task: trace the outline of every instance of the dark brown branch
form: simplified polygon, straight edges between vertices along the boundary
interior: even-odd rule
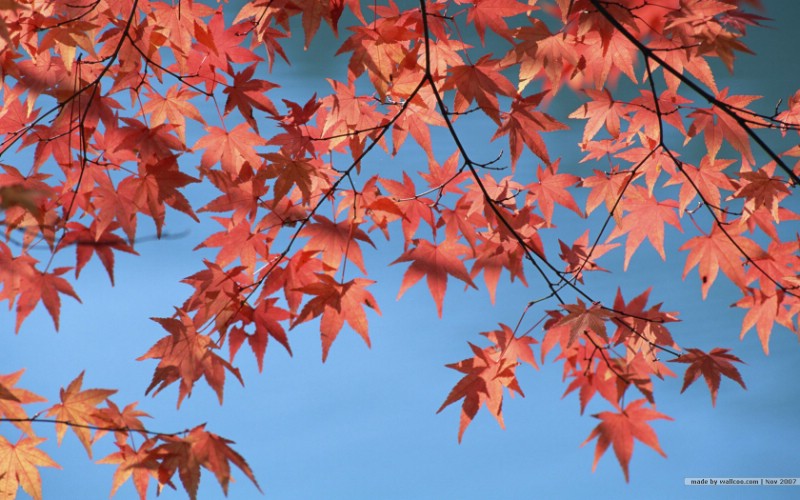
[[[189,433],[190,429],[186,429],[181,431],[168,433],[154,431],[143,428],[138,428],[111,426],[100,426],[96,425],[75,423],[67,420],[34,417],[26,418],[20,418],[0,417],[0,422],[8,422],[12,423],[16,422],[41,423],[60,424],[67,425],[71,427],[82,428],[99,431],[118,432],[135,432],[155,436],[176,436]]]

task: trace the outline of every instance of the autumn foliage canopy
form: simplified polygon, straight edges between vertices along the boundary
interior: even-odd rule
[[[779,106],[717,85],[717,72],[734,72],[737,53],[748,52],[745,34],[767,21],[756,0],[458,0],[454,1],[256,0],[235,6],[195,0],[1,0],[0,5],[0,204],[4,229],[0,247],[0,294],[19,330],[34,308],[45,307],[57,331],[62,300],[80,300],[73,287],[86,263],[98,258],[113,284],[115,255],[134,252],[142,235],[162,235],[169,219],[185,217],[217,226],[216,232],[197,245],[215,258],[197,258],[197,271],[183,281],[194,290],[169,316],[152,318],[161,337],[138,358],[155,370],[141,385],[152,396],[176,385],[178,407],[203,378],[222,402],[225,383],[244,380],[236,359],[252,355],[262,369],[266,348],[292,351],[292,331],[318,328],[323,362],[339,335],[356,334],[370,345],[369,318],[381,312],[363,253],[393,241],[394,265],[404,272],[398,296],[415,286],[426,286],[441,317],[449,284],[484,289],[493,303],[498,285],[507,280],[531,284],[529,306],[488,332],[475,332],[464,360],[448,365],[460,376],[438,410],[460,406],[459,440],[482,407],[502,424],[504,395],[524,395],[518,366],[557,363],[563,370],[567,393],[578,393],[581,412],[593,398],[606,404],[586,442],[595,442],[595,464],[611,446],[627,478],[635,439],[664,455],[651,423],[669,417],[656,410],[653,380],[683,372],[683,389],[703,377],[715,405],[723,377],[745,386],[730,348],[700,350],[670,335],[679,315],[651,298],[660,288],[602,293],[591,286],[594,272],[623,273],[644,243],[665,257],[665,238],[679,240],[684,279],[696,283],[704,299],[722,279],[739,289],[743,336],[754,330],[767,354],[772,333],[800,333],[800,245],[790,201],[800,176],[800,95],[790,88]],[[0,428],[6,436],[18,429],[15,443],[0,435],[0,494],[13,499],[20,487],[35,499],[43,497],[39,469],[59,464],[42,450],[34,421],[50,421],[58,441],[72,431],[90,456],[98,439],[115,439],[117,451],[96,461],[116,465],[111,494],[130,479],[143,499],[153,486],[182,488],[195,499],[203,467],[213,475],[227,494],[233,468],[257,485],[255,474],[232,442],[200,426],[168,435],[147,430],[136,403],[115,401],[115,389],[85,388],[82,373],[50,401],[25,389],[21,370],[0,376]],[[297,103],[281,98],[281,82],[270,79],[273,66],[291,63],[285,44],[298,37],[307,48],[328,28],[340,42],[335,63],[346,66],[346,79],[328,79],[326,92]],[[562,163],[551,138],[578,130],[581,164]],[[472,149],[460,129],[477,122],[497,145],[497,155]],[[421,151],[424,164],[377,168],[408,148]],[[201,203],[183,194],[189,184],[203,183],[217,194]],[[548,107],[564,95],[580,103],[566,116],[555,116]],[[558,224],[587,224],[580,238],[563,241]],[[621,268],[604,269],[604,259],[615,252],[624,257]]]

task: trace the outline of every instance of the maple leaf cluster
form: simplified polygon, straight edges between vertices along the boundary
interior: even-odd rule
[[[800,91],[789,98],[787,110],[759,111],[756,97],[717,87],[716,59],[731,72],[747,31],[766,19],[747,10],[759,2],[730,0],[530,0],[376,2],[365,13],[355,0],[253,0],[237,8],[195,1],[104,0],[83,4],[58,0],[10,0],[0,6],[0,159],[0,203],[5,231],[0,246],[0,297],[15,313],[16,332],[41,302],[58,329],[62,296],[80,299],[72,285],[95,255],[113,281],[116,252],[135,254],[143,220],[152,220],[158,237],[175,212],[219,227],[196,246],[214,257],[197,259],[201,269],[183,281],[193,290],[170,318],[152,318],[167,333],[138,359],[158,362],[146,392],[156,394],[177,383],[179,406],[202,378],[222,400],[227,373],[243,383],[236,359],[245,343],[261,369],[270,339],[292,354],[289,332],[303,324],[318,324],[323,362],[346,324],[370,346],[369,315],[380,312],[363,254],[380,236],[401,240],[394,264],[405,266],[399,297],[424,278],[440,318],[450,282],[486,288],[493,303],[502,276],[544,286],[547,296],[534,296],[515,326],[484,333],[491,346],[469,344],[474,356],[448,366],[463,374],[439,409],[462,402],[458,439],[484,404],[502,426],[503,393],[524,395],[516,371],[521,362],[536,367],[535,344],[542,359],[556,351],[569,392],[578,391],[581,413],[597,394],[612,409],[597,414],[595,463],[611,444],[627,479],[634,438],[664,454],[649,421],[669,417],[656,411],[652,379],[674,375],[661,358],[686,365],[683,390],[703,374],[715,405],[722,374],[745,387],[728,348],[680,348],[668,327],[678,316],[650,303],[651,289],[626,302],[620,290],[611,298],[592,290],[590,272],[603,271],[599,259],[621,251],[626,271],[645,240],[664,259],[666,238],[678,240],[685,259],[683,277],[697,280],[704,299],[721,274],[742,293],[735,306],[744,310],[741,337],[754,327],[766,354],[776,324],[800,336],[800,239],[785,228],[800,217],[789,201],[800,176]],[[145,431],[134,405],[120,411],[108,398],[113,390],[80,390],[82,374],[51,409],[59,442],[69,425],[87,450],[106,431],[114,430],[119,450],[100,462],[118,464],[112,494],[130,477],[143,499],[150,479],[172,487],[175,471],[190,497],[196,497],[201,466],[212,472],[227,493],[231,462],[255,483],[253,472],[225,439],[199,426],[179,436]],[[299,102],[278,99],[280,84],[269,80],[274,63],[289,62],[287,46],[294,35],[310,47],[324,22],[342,42],[337,52],[347,77],[327,80],[328,93]],[[0,406],[25,436],[15,446],[0,436],[2,492],[13,497],[19,486],[37,499],[42,495],[37,467],[57,465],[36,447],[40,442],[20,405],[40,400],[37,395],[12,388],[18,373],[0,384]],[[481,164],[456,127],[481,117],[481,130],[509,154]],[[548,146],[549,133],[577,129],[584,165],[566,165]],[[406,149],[409,134],[426,158],[422,171],[376,168]],[[583,100],[568,116],[554,117],[547,104],[568,91]],[[572,243],[555,228],[563,216],[592,224]],[[217,193],[204,204],[187,196],[187,186],[200,182]],[[544,328],[522,326],[537,313]],[[629,387],[644,397],[624,404]],[[701,149],[695,160],[680,156]],[[131,446],[137,432],[145,442]]]
[[[33,498],[39,500],[43,497],[39,467],[60,467],[51,457],[37,447],[45,440],[34,432],[32,422],[46,422],[54,424],[59,445],[69,426],[84,447],[91,460],[93,447],[98,440],[110,432],[114,434],[117,451],[97,461],[102,464],[119,464],[112,482],[112,496],[124,482],[131,478],[140,498],[145,499],[151,478],[157,484],[159,492],[165,485],[175,489],[173,478],[177,470],[181,483],[191,498],[196,498],[200,475],[200,466],[214,472],[226,494],[230,478],[230,463],[234,464],[258,487],[254,474],[244,459],[229,446],[232,442],[205,430],[205,424],[173,435],[148,432],[141,419],[150,415],[136,408],[137,403],[132,403],[121,409],[109,398],[118,391],[107,389],[82,389],[84,373],[79,374],[66,388],[60,391],[60,402],[30,417],[23,405],[47,402],[45,398],[24,389],[15,387],[24,371],[0,376],[0,414],[4,420],[16,426],[24,435],[14,444],[0,435],[0,456],[4,465],[4,473],[0,481],[0,492],[4,497],[15,498],[20,487]],[[139,436],[144,439],[138,446],[132,445],[131,435]]]

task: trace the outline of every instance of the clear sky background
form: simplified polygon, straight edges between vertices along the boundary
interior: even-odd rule
[[[685,487],[684,477],[800,477],[800,385],[796,384],[800,353],[795,335],[776,327],[766,357],[753,331],[738,341],[743,310],[729,307],[739,296],[722,276],[702,302],[696,271],[681,282],[685,254],[675,254],[685,237],[668,229],[666,263],[646,243],[634,257],[627,273],[589,275],[587,283],[592,295],[611,300],[619,285],[628,300],[653,285],[651,303],[664,302],[663,310],[678,311],[683,322],[671,325],[674,337],[683,347],[729,347],[748,363],[739,367],[749,390],[724,379],[715,409],[702,380],[680,395],[681,378],[655,383],[658,409],[676,420],[653,422],[667,459],[637,442],[628,485],[610,448],[592,474],[594,443],[580,446],[598,421],[590,415],[610,408],[603,401],[593,401],[581,417],[576,394],[562,398],[561,366],[548,360],[539,371],[520,367],[520,383],[527,397],[504,400],[505,431],[483,409],[457,444],[459,405],[434,414],[460,375],[443,366],[471,355],[466,342],[480,343],[479,332],[494,329],[499,321],[514,325],[527,302],[546,293],[529,270],[530,289],[501,283],[494,307],[485,291],[463,290],[461,282],[450,281],[441,321],[423,282],[408,291],[400,301],[395,300],[406,265],[387,266],[401,253],[399,239],[387,245],[380,234],[371,234],[379,250],[365,249],[365,260],[383,316],[369,314],[371,350],[348,327],[342,331],[323,366],[316,321],[291,331],[292,359],[278,344],[269,345],[261,375],[247,351],[237,356],[247,387],[228,379],[223,407],[203,381],[176,412],[177,385],[152,398],[143,396],[156,363],[134,361],[165,333],[149,316],[168,317],[190,290],[178,281],[200,269],[201,259],[213,254],[190,250],[219,227],[205,216],[200,225],[175,212],[168,214],[166,230],[183,238],[138,244],[139,257],[117,254],[116,287],[111,287],[100,264],[92,260],[75,286],[84,304],[64,298],[58,335],[41,306],[14,337],[14,311],[0,312],[4,341],[0,356],[1,373],[28,368],[19,385],[56,401],[59,389],[85,369],[84,387],[119,388],[115,401],[121,405],[135,400],[155,418],[148,427],[169,433],[207,422],[209,430],[237,442],[235,448],[248,460],[267,498],[575,498],[619,496],[637,498],[798,498],[800,487]],[[795,2],[767,1],[771,29],[753,29],[746,42],[758,55],[738,57],[736,77],[719,81],[734,93],[766,95],[762,110],[770,113],[779,97],[785,100],[800,86],[796,31],[800,10]],[[49,440],[43,447],[64,469],[43,471],[45,498],[105,498],[109,494],[114,465],[93,465],[72,433],[56,448],[54,428],[39,423],[36,431]],[[278,62],[273,76],[260,75],[283,86],[271,96],[305,102],[315,89],[325,90],[324,77],[343,78],[344,57],[332,61],[333,44],[319,43],[307,53],[291,50],[292,67]],[[409,141],[409,153],[388,164],[380,155],[364,162],[365,174],[421,170],[425,156]],[[479,125],[462,119],[457,125],[478,160],[495,158],[503,143],[490,144]],[[580,169],[576,144],[583,123],[574,123],[579,133],[552,135],[548,147],[567,169]],[[573,242],[588,223],[557,209],[556,218],[565,221],[554,237]],[[230,498],[258,498],[258,491],[236,469]],[[199,498],[222,499],[222,492],[212,475],[203,471]],[[193,185],[189,195],[203,204],[214,194]],[[622,252],[599,262],[608,269],[621,269]],[[138,498],[130,481],[119,490],[115,499]],[[444,137],[435,147],[442,161],[454,148]],[[95,460],[113,451],[109,437],[95,448]],[[549,111],[560,118],[576,107],[575,100]],[[15,442],[18,431],[3,423],[1,433]],[[181,490],[163,492],[162,498],[186,498]],[[517,168],[534,168],[529,156]],[[537,309],[528,318],[535,322],[545,309]],[[155,229],[141,223],[141,235]],[[558,255],[551,237],[549,254]],[[674,367],[682,378],[683,365]]]

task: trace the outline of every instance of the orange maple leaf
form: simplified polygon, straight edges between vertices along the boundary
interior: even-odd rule
[[[111,495],[113,497],[121,485],[125,483],[129,478],[133,477],[133,483],[141,500],[145,500],[147,496],[147,488],[150,478],[158,479],[158,469],[160,464],[156,456],[153,452],[153,448],[157,441],[153,438],[144,441],[136,451],[126,443],[116,443],[119,450],[96,462],[102,464],[119,464],[113,475]]]
[[[19,486],[35,500],[42,500],[41,478],[37,467],[49,467],[62,468],[44,452],[36,447],[46,439],[42,438],[23,438],[13,445],[4,437],[0,435],[0,479],[0,495],[4,498],[15,499]]]
[[[144,90],[146,98],[142,107],[141,114],[150,114],[150,126],[154,127],[163,124],[168,120],[175,128],[181,141],[186,142],[186,117],[190,118],[202,124],[205,122],[197,107],[188,102],[199,94],[178,85],[174,85],[167,90],[166,97],[148,87]]]
[[[139,431],[145,436],[144,425],[141,421],[139,417],[151,417],[146,412],[136,409],[137,402],[126,405],[122,410],[110,399],[106,399],[107,408],[101,408],[95,412],[94,416],[98,423],[104,426],[113,428],[117,445],[124,443],[130,438],[129,432]],[[111,429],[98,429],[95,434],[94,441],[96,442]]]
[[[29,421],[25,420],[29,417],[21,405],[26,404],[48,401],[46,399],[30,391],[14,387],[23,373],[24,369],[18,371],[10,374],[0,375],[0,384],[3,388],[3,394],[0,398],[0,416],[10,419],[22,419],[18,421],[12,421],[12,424],[31,437],[36,435]]]
[[[83,445],[91,459],[92,455],[92,441],[90,429],[85,426],[103,425],[103,421],[97,418],[98,405],[117,392],[116,390],[102,389],[89,389],[81,391],[84,372],[82,372],[65,388],[60,390],[60,402],[47,410],[47,416],[56,416],[57,421],[56,426],[57,441],[60,446],[67,427],[67,423],[78,424],[69,426]]]
[[[629,479],[628,467],[634,446],[634,438],[651,447],[661,455],[666,457],[658,442],[657,436],[647,421],[657,419],[673,420],[668,416],[660,413],[650,408],[641,408],[647,400],[639,399],[631,403],[619,413],[604,412],[592,416],[601,420],[581,446],[598,437],[593,465],[593,472],[600,458],[611,444],[624,473],[627,483]]]

